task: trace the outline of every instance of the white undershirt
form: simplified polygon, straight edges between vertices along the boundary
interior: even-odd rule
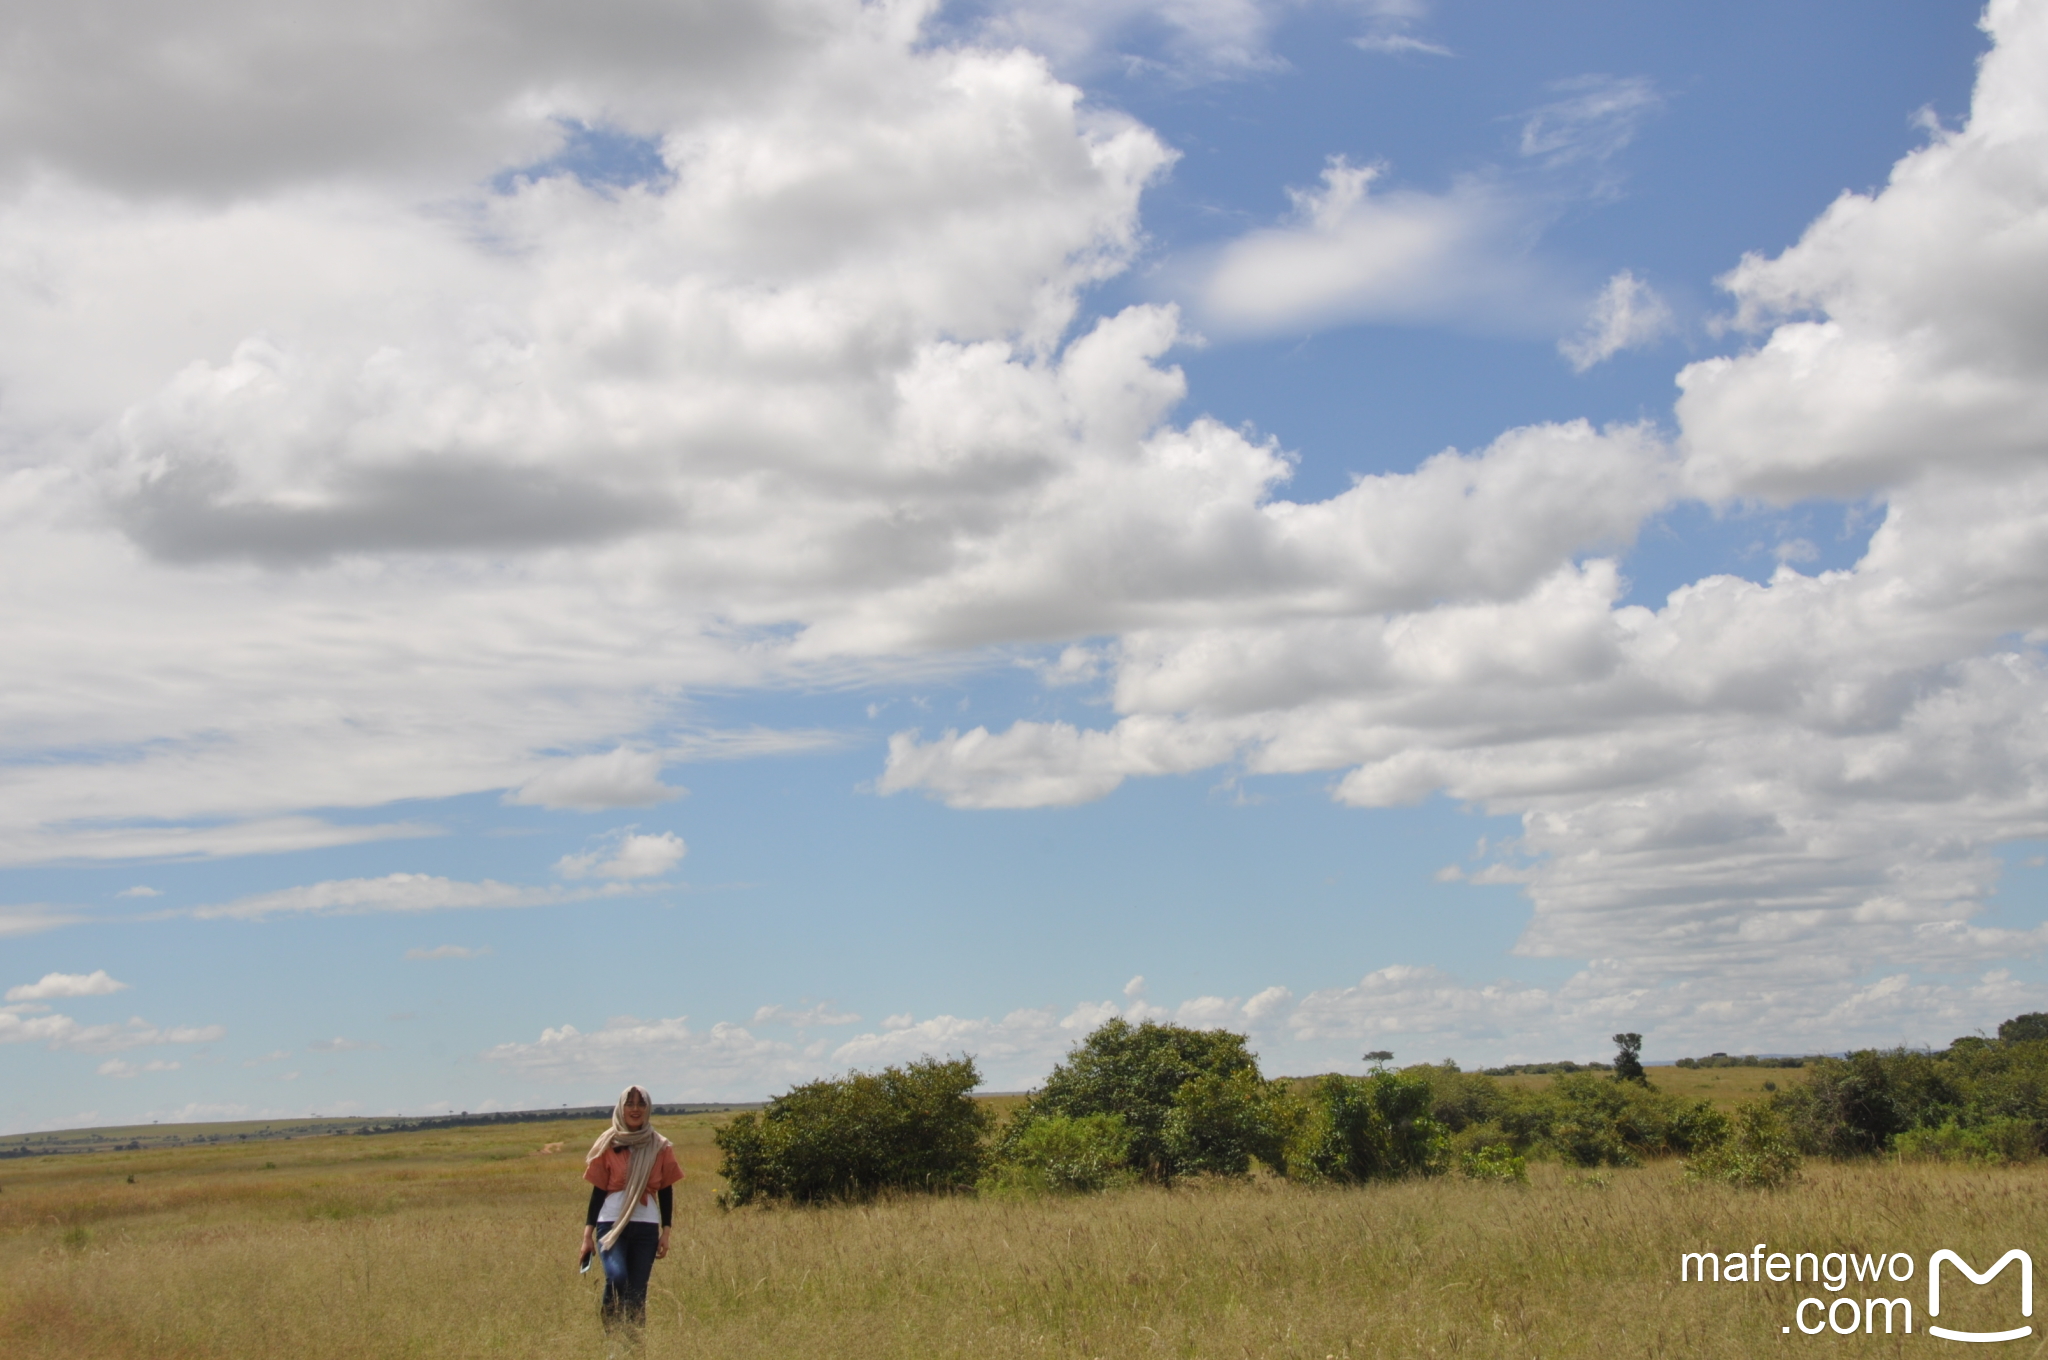
[[[598,1217],[600,1222],[616,1223],[624,1205],[625,1191],[610,1192],[603,1202]],[[637,1205],[631,1216],[630,1222],[660,1223],[659,1206],[651,1198]]]

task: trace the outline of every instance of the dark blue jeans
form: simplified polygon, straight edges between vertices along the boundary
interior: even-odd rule
[[[644,1324],[647,1291],[659,1241],[659,1227],[654,1223],[629,1222],[610,1251],[600,1250],[600,1260],[606,1279],[602,1316],[608,1327],[623,1321],[636,1326]],[[601,1221],[595,1228],[601,1242],[613,1225]]]

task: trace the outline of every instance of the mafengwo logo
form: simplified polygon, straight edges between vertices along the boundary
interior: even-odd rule
[[[1835,1297],[1807,1296],[1797,1304],[1793,1320],[1780,1331],[1811,1336],[1865,1334],[1886,1333],[1916,1334],[1913,1302],[1909,1296],[1882,1297],[1915,1279],[1918,1264],[1910,1253],[1776,1253],[1760,1242],[1749,1253],[1681,1253],[1681,1283],[1813,1283]],[[2014,1247],[1981,1272],[1959,1253],[1944,1247],[1927,1257],[1925,1335],[1945,1341],[1991,1343],[2019,1340],[2033,1335],[2032,1324],[2020,1320],[2032,1317],[2033,1261],[2028,1252]],[[2020,1324],[1993,1329],[1940,1326],[1936,1321],[1942,1314],[1944,1266],[1953,1267],[1949,1298],[1954,1303],[1959,1285],[1989,1286],[2010,1266],[2018,1266],[2018,1315],[2005,1320]]]

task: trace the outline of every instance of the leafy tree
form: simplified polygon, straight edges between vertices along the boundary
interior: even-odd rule
[[[1998,1026],[1998,1037],[2000,1041],[2009,1043],[2048,1040],[2048,1013],[2037,1012],[2019,1015],[2003,1022]]]
[[[722,1155],[720,1171],[728,1182],[725,1202],[740,1206],[761,1199],[789,1199],[800,1203],[839,1198],[865,1198],[885,1189],[938,1191],[971,1187],[986,1166],[985,1136],[991,1121],[988,1112],[968,1096],[981,1077],[971,1057],[944,1061],[927,1057],[905,1066],[807,1083],[775,1098],[761,1114],[743,1112],[713,1134]]]
[[[1427,1076],[1412,1071],[1390,1072],[1382,1070],[1362,1079],[1333,1074],[1320,1079],[1311,1092],[1307,1110],[1285,1152],[1288,1176],[1309,1181],[1359,1182],[1414,1174],[1433,1175],[1444,1171],[1449,1159],[1449,1131],[1430,1114],[1434,1094]]]
[[[1613,1066],[1613,1080],[1617,1082],[1633,1082],[1643,1086],[1648,1084],[1647,1076],[1640,1060],[1642,1037],[1639,1033],[1625,1032],[1612,1035],[1617,1050]]]
[[[1034,1125],[1053,1117],[1120,1116],[1130,1133],[1128,1164],[1142,1175],[1161,1182],[1196,1173],[1244,1174],[1252,1157],[1279,1162],[1287,1110],[1284,1092],[1262,1080],[1244,1035],[1146,1022],[1136,1026],[1114,1018],[1090,1034],[1064,1060],[1005,1128],[1002,1156],[1010,1159]]]
[[[1179,1088],[1163,1126],[1163,1141],[1175,1175],[1204,1174],[1243,1176],[1254,1158],[1278,1168],[1284,1162],[1284,1138],[1290,1120],[1291,1104],[1282,1089],[1261,1079],[1255,1068],[1235,1070],[1227,1075],[1207,1073],[1192,1078]]]

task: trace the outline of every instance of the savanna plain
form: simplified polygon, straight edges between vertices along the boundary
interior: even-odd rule
[[[656,1267],[644,1353],[650,1356],[1048,1357],[1749,1356],[1778,1350],[1900,1355],[1932,1344],[1925,1335],[1811,1336],[1781,1330],[1812,1285],[1679,1283],[1679,1254],[1699,1250],[1929,1251],[1944,1245],[1981,1256],[2033,1238],[2048,1182],[2038,1164],[1980,1168],[1934,1163],[1809,1161],[1796,1184],[1770,1193],[1684,1183],[1675,1162],[1591,1172],[1538,1163],[1523,1186],[1447,1176],[1344,1188],[1309,1188],[1266,1177],[1066,1197],[900,1197],[854,1206],[721,1210],[712,1115],[661,1120],[685,1166],[670,1257]],[[574,1268],[583,1202],[580,1153],[601,1126],[588,1120],[12,1159],[0,1166],[0,1347],[11,1357],[581,1357],[606,1355],[595,1280]],[[1771,1073],[1667,1073],[1718,1102],[1736,1100]]]

